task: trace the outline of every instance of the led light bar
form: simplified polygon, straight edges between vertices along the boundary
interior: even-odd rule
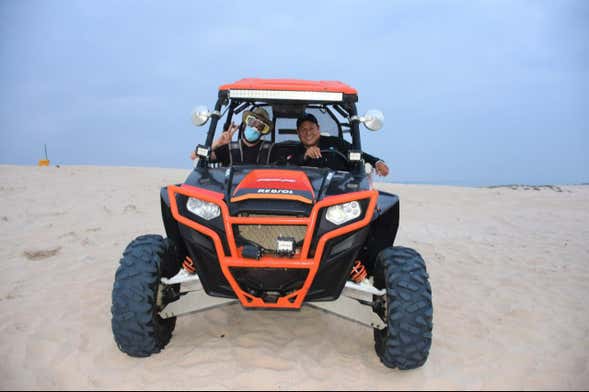
[[[342,101],[343,97],[343,93],[331,92],[294,91],[257,90],[230,90],[229,95],[230,98],[262,99],[299,100],[326,101]]]

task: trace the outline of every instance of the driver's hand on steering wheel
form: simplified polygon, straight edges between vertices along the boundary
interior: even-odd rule
[[[304,159],[317,159],[322,157],[322,155],[319,147],[315,146],[312,146],[307,148],[305,153],[304,155]]]

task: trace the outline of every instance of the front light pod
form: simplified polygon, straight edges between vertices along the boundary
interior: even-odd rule
[[[199,199],[190,197],[187,202],[186,206],[189,211],[198,216],[206,220],[210,220],[215,218],[220,215],[220,209],[218,205],[214,203],[207,202]]]
[[[325,216],[328,221],[336,225],[340,225],[351,220],[355,219],[359,217],[361,213],[361,209],[358,201],[352,201],[346,203],[335,205],[328,208]]]

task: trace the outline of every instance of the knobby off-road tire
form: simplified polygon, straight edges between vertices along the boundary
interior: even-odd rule
[[[120,350],[134,357],[146,357],[163,349],[170,340],[176,323],[176,317],[164,319],[158,315],[159,310],[156,304],[157,295],[160,278],[173,276],[175,268],[169,268],[174,264],[175,250],[170,240],[165,239],[158,235],[145,235],[137,238],[130,243],[125,250],[116,273],[112,294],[112,329],[115,341]]]
[[[431,345],[432,333],[432,320],[433,312],[431,290],[424,260],[415,250],[403,247],[389,247],[380,252],[377,257],[375,273],[375,285],[379,288],[386,288],[386,306],[377,312],[387,324],[387,328],[383,330],[374,329],[375,349],[382,363],[388,367],[404,370],[413,369],[421,366],[426,362]]]

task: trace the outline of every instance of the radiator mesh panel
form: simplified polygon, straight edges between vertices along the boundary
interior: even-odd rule
[[[277,237],[292,237],[298,243],[302,243],[307,231],[307,226],[303,225],[259,225],[236,225],[239,235],[246,240],[251,241],[261,246],[267,250],[276,250],[277,242]]]

